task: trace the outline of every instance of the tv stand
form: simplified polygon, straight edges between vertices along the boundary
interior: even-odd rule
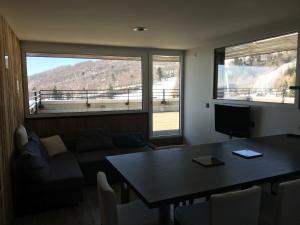
[[[300,138],[300,134],[295,134],[289,133],[285,135],[288,137],[296,138]]]

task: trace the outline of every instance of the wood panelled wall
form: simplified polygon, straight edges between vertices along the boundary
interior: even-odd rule
[[[69,137],[76,137],[76,136],[80,130],[91,128],[100,128],[114,133],[123,132],[138,132],[142,133],[148,138],[148,113],[137,113],[135,114],[106,115],[85,116],[77,117],[70,117],[38,118],[30,118],[25,120],[25,125],[27,129],[37,132],[40,137],[45,137],[57,134],[62,136]]]
[[[11,165],[10,166],[11,159],[14,149],[14,132],[16,128],[24,119],[22,77],[20,43],[17,37],[2,16],[0,14],[0,58],[1,56],[0,65],[0,224],[2,225],[10,224],[12,220],[12,202],[10,177]]]

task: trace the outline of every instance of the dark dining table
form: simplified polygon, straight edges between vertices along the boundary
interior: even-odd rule
[[[239,139],[218,143],[206,144],[174,148],[106,157],[113,167],[146,205],[150,208],[159,208],[160,224],[168,224],[170,220],[170,205],[185,201],[208,196],[212,194],[220,193],[270,182],[279,181],[282,179],[290,179],[295,176],[300,175],[300,137],[296,136],[283,135],[279,135],[245,139]],[[213,156],[224,162],[224,165],[209,167],[205,167],[193,162],[193,158],[202,156]],[[232,153],[233,151],[245,149],[252,150],[263,154],[264,156],[250,159],[243,158]]]

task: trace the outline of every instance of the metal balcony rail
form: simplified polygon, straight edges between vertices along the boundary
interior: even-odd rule
[[[129,89],[120,89],[114,90],[110,89],[100,90],[87,89],[83,90],[60,90],[56,89],[50,90],[43,90],[37,91],[30,93],[29,102],[29,109],[31,114],[38,113],[39,109],[43,109],[43,104],[47,101],[53,101],[57,100],[61,101],[65,101],[65,104],[69,104],[77,100],[85,100],[87,107],[90,107],[91,100],[103,100],[122,101],[126,100],[125,105],[129,105],[131,101],[137,100],[142,102],[142,92],[141,88],[133,88]],[[161,103],[164,104],[170,99],[178,99],[180,95],[179,89],[154,89],[153,92],[153,99],[161,99]]]
[[[285,87],[283,88],[278,89],[270,88],[218,88],[217,91],[217,96],[218,98],[231,97],[246,97],[246,100],[251,101],[254,96],[261,97],[271,96],[281,98],[281,102],[283,103],[285,102],[285,98],[290,96],[294,97],[294,90],[289,90],[289,89]]]

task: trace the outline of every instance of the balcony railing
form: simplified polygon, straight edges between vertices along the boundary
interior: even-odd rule
[[[62,102],[67,105],[68,104],[73,104],[77,101],[84,101],[86,104],[86,108],[90,107],[90,103],[95,100],[95,101],[100,100],[98,101],[105,100],[109,102],[119,102],[120,104],[124,104],[128,106],[133,102],[139,101],[142,102],[142,91],[139,87],[134,89],[124,89],[112,90],[108,89],[104,90],[94,90],[90,89],[80,90],[56,90],[58,89],[50,90],[42,90],[33,92],[29,98],[29,106],[30,114],[36,114],[43,109],[46,103],[52,101],[57,101]],[[179,89],[154,89],[153,92],[153,97],[154,101],[160,101],[161,104],[165,104],[171,99],[179,99],[180,93]]]
[[[217,98],[222,99],[241,99],[249,101],[255,101],[255,99],[272,99],[277,102],[285,103],[287,97],[294,97],[294,91],[287,88],[276,89],[272,88],[218,88],[217,91]]]

